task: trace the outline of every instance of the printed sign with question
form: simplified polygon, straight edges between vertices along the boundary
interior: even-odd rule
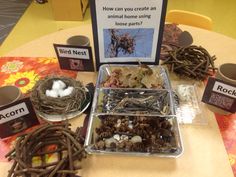
[[[163,29],[167,3],[167,0],[128,0],[130,1],[124,0],[90,0],[94,36],[95,52],[97,63],[97,68],[104,63],[136,63],[138,61],[149,64],[158,64],[162,38]]]

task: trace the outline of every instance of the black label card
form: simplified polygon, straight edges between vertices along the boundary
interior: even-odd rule
[[[64,45],[54,44],[54,48],[56,52],[58,60],[59,60],[60,68],[63,69],[77,71],[94,71],[94,66],[92,56],[92,52],[91,47],[84,46],[80,46]]]
[[[206,86],[202,99],[203,102],[217,107],[229,112],[234,113],[236,112],[236,86],[232,84],[224,82],[224,81],[214,78],[210,77]]]
[[[35,125],[39,124],[37,117],[34,110],[31,102],[29,98],[25,98],[25,99],[20,100],[13,103],[0,108],[0,138],[4,138],[15,134]]]

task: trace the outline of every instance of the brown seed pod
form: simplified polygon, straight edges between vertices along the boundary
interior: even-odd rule
[[[99,137],[102,139],[104,138],[108,138],[112,136],[112,132],[104,132],[100,133]]]
[[[93,147],[96,149],[101,149],[98,147],[98,143],[102,143],[102,148],[104,148],[104,141],[109,143],[104,150],[114,151],[118,151],[133,152],[131,151],[140,152],[174,152],[176,149],[176,144],[174,132],[172,130],[172,126],[170,122],[166,119],[162,117],[149,117],[141,116],[143,117],[135,116],[130,117],[124,116],[102,116],[99,118],[104,119],[102,122],[108,121],[114,128],[115,126],[115,131],[111,128],[104,132],[100,131],[105,129],[103,124],[98,128],[97,135],[98,137],[103,136],[108,133],[110,135],[103,139],[99,138],[96,141],[96,145]],[[122,123],[127,122],[134,124],[131,130],[127,125],[125,125]],[[121,123],[120,127],[117,127],[117,122]]]
[[[101,150],[105,149],[105,142],[101,140],[95,144],[96,148]]]

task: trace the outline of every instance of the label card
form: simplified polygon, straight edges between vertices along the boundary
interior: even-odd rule
[[[148,64],[158,64],[161,46],[163,30],[167,4],[167,0],[118,0],[90,0],[90,6],[92,19],[94,43],[95,47],[95,54],[97,70],[101,64],[110,63],[122,63],[129,64],[140,62]]]
[[[234,113],[236,112],[236,86],[225,82],[221,80],[211,77],[209,77],[208,82],[205,89],[202,100],[203,102],[217,107],[229,112]]]
[[[0,138],[4,138],[15,134],[35,125],[39,124],[38,120],[30,100],[29,98],[25,98],[21,100],[20,100],[8,105],[4,106],[0,108]]]
[[[85,46],[78,46],[64,45],[54,44],[54,49],[55,49],[59,62],[61,70],[62,69],[77,71],[94,71],[94,66],[92,56],[92,52],[91,47]]]

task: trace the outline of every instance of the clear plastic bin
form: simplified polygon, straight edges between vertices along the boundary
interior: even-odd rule
[[[93,114],[90,119],[87,132],[87,136],[85,141],[85,145],[86,151],[90,154],[102,154],[123,155],[146,156],[170,157],[174,158],[179,157],[183,152],[182,140],[180,135],[178,123],[176,117],[169,117],[145,116],[132,116],[108,115],[95,115]],[[135,130],[135,125],[137,125],[137,122],[145,118],[150,121],[144,125],[149,126],[149,129],[145,129],[145,127],[143,127],[145,133],[142,134],[142,128],[138,127]],[[124,121],[133,122],[134,126],[130,128],[130,124],[126,126],[126,129],[124,129],[125,125]],[[111,130],[109,131],[104,128],[104,124],[111,124],[110,125]],[[157,131],[152,133],[148,134],[148,130]]]
[[[136,65],[118,65],[112,64],[110,65],[102,65],[100,68],[97,81],[92,107],[86,135],[85,144],[86,151],[91,154],[135,155],[140,156],[176,157],[179,157],[183,152],[182,140],[181,137],[178,122],[176,115],[172,89],[168,75],[165,69],[161,66],[149,66],[155,74],[154,77],[156,77],[162,81],[162,87],[161,88],[121,88],[105,87],[103,83],[107,80],[115,69],[123,69],[131,71],[140,66]],[[131,122],[137,119],[153,119],[145,126],[151,126],[152,129],[159,120],[163,121],[171,127],[171,136],[166,137],[160,133],[169,132],[169,130],[164,130],[159,127],[154,128],[153,131],[157,131],[154,136],[159,137],[161,141],[162,136],[172,141],[167,142],[166,146],[162,146],[162,142],[159,142],[160,148],[157,148],[158,144],[154,143],[150,147],[146,147],[142,150],[136,149],[125,149],[97,148],[98,138],[99,136],[97,130],[108,116],[116,121],[118,116],[121,120],[126,119]],[[144,137],[140,134],[134,131],[134,132],[129,129],[128,134],[128,140],[126,135],[126,141],[130,142],[133,136],[141,136],[142,140],[150,138]],[[121,144],[113,142],[113,146],[119,145]],[[107,129],[101,132],[106,135]],[[114,130],[113,125],[107,126]],[[110,137],[115,135],[109,133]],[[122,132],[118,132],[122,136]],[[129,125],[132,127],[136,125]]]
[[[124,65],[108,64],[110,65],[107,64],[103,65],[102,65],[99,70],[99,73],[96,86],[97,88],[104,87],[103,84],[111,74],[112,72],[113,71],[117,69],[122,69],[130,71],[134,70],[138,67],[140,66],[136,65]],[[149,65],[149,67],[153,70],[155,77],[161,79],[163,82],[163,88],[161,89],[171,89],[171,86],[167,71],[166,70],[164,67],[156,65]]]
[[[95,103],[93,112],[99,113],[103,113],[129,115],[153,115],[160,116],[175,115],[175,111],[173,103],[171,97],[171,91],[167,90],[140,89],[131,89],[125,88],[127,89],[115,88],[117,89],[111,88],[101,88],[96,90],[96,94],[94,98]]]

